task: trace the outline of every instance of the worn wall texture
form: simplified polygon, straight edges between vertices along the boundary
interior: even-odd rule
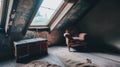
[[[17,0],[18,4],[17,6],[17,3],[15,7],[15,5],[12,7],[17,8],[12,10],[13,12],[14,10],[15,16],[13,19],[14,19],[12,23],[12,25],[9,30],[9,35],[11,36],[12,40],[18,40],[22,39],[27,30],[28,27],[31,22],[31,20],[35,14],[35,13],[40,5],[42,1],[42,0],[37,1],[39,0]],[[20,36],[18,37],[16,39],[16,36]]]
[[[39,8],[38,7],[42,4],[40,3],[44,0],[14,0],[12,10],[10,16],[10,26],[8,22],[9,27],[7,28],[9,28],[7,34],[3,32],[0,31],[0,60],[1,62],[1,58],[4,59],[7,57],[13,56],[14,52],[13,41],[19,40],[24,38],[24,33],[26,32],[29,25],[31,21],[31,19],[34,15],[34,13],[38,10],[35,10]],[[5,57],[3,58],[1,57]]]
[[[22,32],[25,25],[25,26],[29,18],[30,11],[32,9],[33,6],[33,1],[32,0],[20,0],[17,7],[15,10],[16,13],[15,13],[15,17],[10,30],[10,35],[13,38],[13,40],[16,40],[17,38],[15,38],[16,36],[20,36],[20,37],[18,37],[18,40],[19,40],[19,38],[21,39],[22,38]],[[20,38],[21,37],[21,38]]]
[[[59,37],[59,32],[56,30],[50,32],[46,31],[39,31],[41,32],[37,31],[39,32],[33,31],[27,31],[27,32],[24,38],[25,39],[37,38],[41,37],[42,38],[47,38],[48,42],[48,45],[53,45],[57,44]]]

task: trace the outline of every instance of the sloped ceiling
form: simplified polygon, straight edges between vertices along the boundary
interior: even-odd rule
[[[8,24],[9,27],[8,26],[9,30],[8,28],[8,34],[12,39],[13,40],[18,40],[22,39],[22,38],[25,34],[27,30],[27,29],[31,22],[33,17],[34,17],[35,14],[40,5],[41,5],[42,1],[43,0],[14,0],[10,16],[15,15],[15,17],[14,18],[10,17],[10,20]],[[59,21],[61,22],[65,22],[64,23],[60,23],[55,27],[61,29],[62,29],[69,25],[74,23],[74,22],[79,20],[79,18],[83,19],[82,18],[91,8],[92,7],[96,4],[97,1],[95,0],[79,0],[77,4],[73,8],[67,15],[68,16],[65,16],[63,20]],[[74,0],[70,0],[70,2],[73,2]],[[9,25],[10,22],[11,25]],[[76,1],[78,0],[75,0]]]
[[[10,15],[15,14],[15,17],[10,19],[10,22],[12,22],[12,24],[13,25],[9,26],[9,33],[8,31],[9,37],[10,35],[13,40],[17,40],[18,40],[22,38],[22,36],[24,36],[30,23],[31,23],[31,21],[35,14],[40,5],[41,5],[42,1],[43,0],[14,0],[12,9],[11,13],[12,14]],[[16,38],[17,35],[17,39]]]
[[[80,21],[89,11],[90,10],[98,3],[98,0],[78,0],[77,2],[73,7],[67,14],[60,22],[61,23],[57,23],[59,24],[55,27],[60,30],[64,30],[65,28],[70,26],[73,25],[74,25]]]

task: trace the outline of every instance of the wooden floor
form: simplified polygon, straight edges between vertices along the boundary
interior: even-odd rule
[[[72,49],[73,52],[69,52],[66,46],[53,46],[55,47],[50,47],[48,48],[49,54],[49,55],[40,59],[37,60],[41,61],[45,61],[50,63],[53,64],[59,65],[63,67],[68,67],[70,66],[66,66],[66,65],[60,57],[60,56],[64,56],[62,57],[66,58],[70,60],[73,60],[82,62],[86,62],[86,59],[90,59],[92,62],[93,63],[97,65],[99,67],[120,67],[120,55],[116,54],[118,55],[114,54],[104,53],[88,52],[90,53],[81,52],[74,52],[76,51]],[[3,62],[0,63],[0,67],[23,67],[21,66],[25,64],[17,63],[16,64],[15,59],[11,60],[10,60]]]

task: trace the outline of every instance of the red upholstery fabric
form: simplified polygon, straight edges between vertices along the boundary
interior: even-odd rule
[[[70,29],[66,29],[64,35],[64,36],[66,39],[66,43],[69,51],[70,51],[70,47],[73,46],[84,46],[84,48],[86,48],[86,44],[85,39],[86,33],[80,33],[76,30],[78,29],[72,28]]]

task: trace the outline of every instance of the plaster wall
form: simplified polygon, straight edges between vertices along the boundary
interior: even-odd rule
[[[87,31],[90,35],[92,35],[96,37],[101,37],[105,42],[114,46],[118,48],[120,48],[120,6],[119,8],[120,4],[119,5],[120,1],[118,0],[100,0],[100,2],[95,6],[97,7],[95,7],[82,19],[83,20],[78,23],[79,27],[80,28]]]

